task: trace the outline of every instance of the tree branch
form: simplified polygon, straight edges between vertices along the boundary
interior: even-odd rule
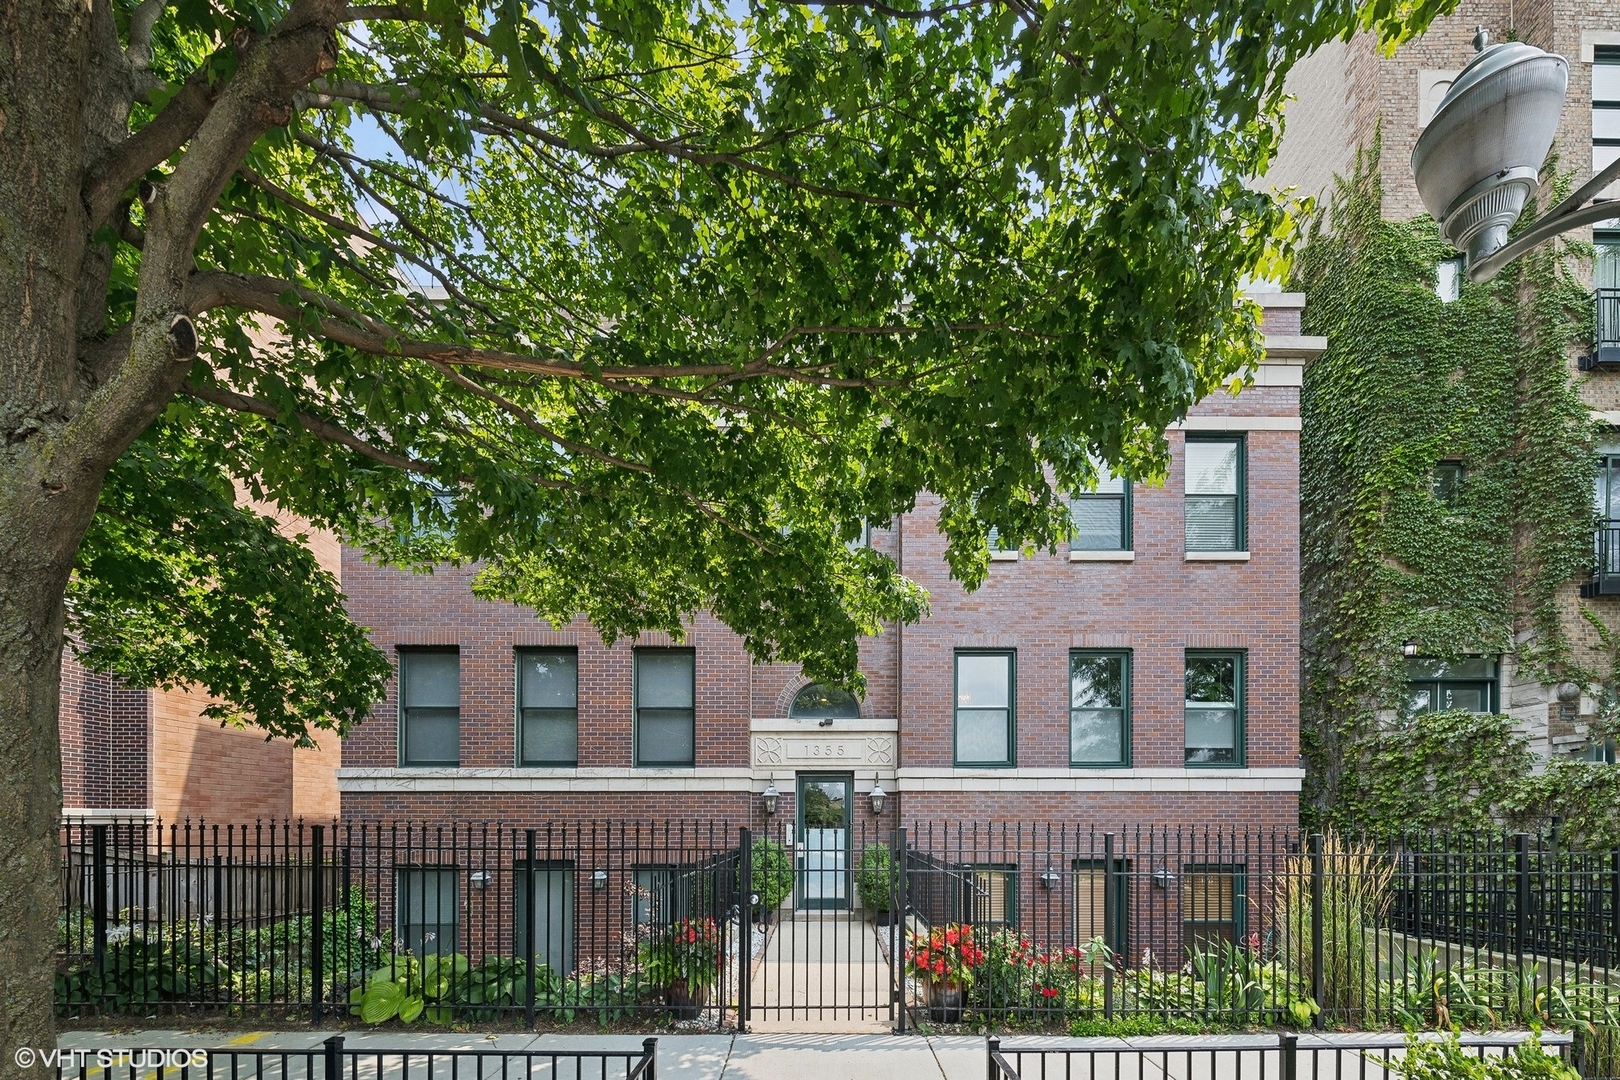
[[[129,42],[125,55],[134,69],[142,71],[149,70],[153,57],[151,38],[156,25],[167,5],[167,0],[142,0],[130,17],[129,30]]]
[[[208,80],[206,62],[189,76],[179,91],[150,122],[91,165],[86,174],[82,197],[88,210],[92,229],[105,224],[128,188],[149,171],[178,151],[197,132],[225,84]]]
[[[392,467],[424,475],[438,476],[441,472],[431,463],[377,447],[339,426],[301,412],[293,412],[292,416],[302,428],[324,440],[345,446],[368,458]],[[218,387],[201,387],[189,381],[183,385],[183,391],[191,396],[231,410],[272,419],[280,419],[284,412],[274,404]]]

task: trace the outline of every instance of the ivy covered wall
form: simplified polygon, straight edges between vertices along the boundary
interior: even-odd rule
[[[1413,639],[1426,657],[1501,656],[1502,710],[1527,701],[1545,717],[1551,693],[1536,688],[1573,680],[1600,698],[1612,671],[1577,644],[1576,581],[1588,571],[1592,551],[1594,423],[1571,371],[1570,349],[1591,333],[1591,296],[1575,275],[1582,246],[1537,251],[1484,285],[1464,284],[1457,300],[1442,304],[1436,290],[1436,263],[1453,255],[1430,220],[1382,221],[1376,142],[1313,226],[1295,266],[1295,286],[1308,294],[1304,332],[1327,335],[1328,349],[1305,374],[1301,468],[1303,617],[1302,745],[1308,769],[1302,809],[1308,823],[1383,829],[1544,825],[1554,817],[1594,842],[1620,841],[1620,769],[1534,754],[1525,726],[1506,715],[1412,712],[1402,643]],[[1435,466],[1461,462],[1463,482],[1445,497],[1435,491]]]

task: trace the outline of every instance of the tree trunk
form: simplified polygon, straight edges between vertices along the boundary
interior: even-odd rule
[[[13,1057],[17,1047],[54,1048],[54,976],[57,912],[60,893],[57,838],[61,791],[57,718],[63,633],[63,595],[71,562],[71,547],[63,559],[61,542],[49,543],[42,534],[72,524],[58,520],[26,520],[14,513],[0,512],[0,1047],[5,1047],[0,1074],[39,1077],[39,1071],[18,1069]]]
[[[57,712],[64,620],[63,597],[77,548],[92,518],[112,444],[83,431],[63,441],[81,415],[82,392],[76,366],[79,288],[90,234],[81,193],[86,141],[86,90],[92,79],[92,6],[68,0],[0,0],[0,251],[0,1049],[0,1078],[41,1078],[39,1068],[22,1070],[13,1056],[18,1048],[54,1049],[54,958],[59,890],[57,828],[61,797]]]

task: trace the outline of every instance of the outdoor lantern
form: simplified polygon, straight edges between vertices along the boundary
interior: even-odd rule
[[[1049,866],[1039,875],[1039,880],[1042,887],[1049,890],[1055,887],[1060,879],[1060,874],[1054,869]]]
[[[1473,41],[1479,52],[1454,81],[1413,148],[1412,163],[1418,194],[1439,225],[1443,237],[1467,255],[1471,280],[1486,280],[1499,266],[1484,261],[1508,243],[1508,231],[1539,184],[1539,173],[1550,149],[1561,116],[1568,78],[1567,60],[1520,41],[1488,45],[1488,36],[1481,27]]]
[[[869,794],[873,814],[881,814],[883,810],[887,796],[887,792],[883,788],[880,782],[875,782]]]
[[[1404,657],[1411,658],[1418,656],[1419,645],[1415,639],[1408,639],[1402,643],[1402,652]]]
[[[773,816],[776,810],[779,793],[773,782],[768,784],[761,794],[767,816]]]
[[[606,889],[609,877],[607,871],[603,869],[598,869],[592,872],[592,884],[594,889],[598,890],[602,890]]]
[[[475,890],[482,891],[486,888],[491,879],[491,873],[486,870],[478,870],[471,873],[470,878],[470,883]]]
[[[1158,888],[1167,890],[1176,880],[1176,876],[1166,868],[1161,868],[1154,871],[1151,879],[1154,885]]]

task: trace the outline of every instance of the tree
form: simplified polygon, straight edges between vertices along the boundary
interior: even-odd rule
[[[138,679],[199,681],[234,714],[287,736],[353,722],[380,673],[319,576],[228,497],[239,486],[398,564],[480,561],[479,590],[562,617],[583,611],[610,637],[711,607],[760,656],[802,660],[811,677],[853,683],[856,637],[886,620],[916,618],[925,600],[884,558],[845,546],[864,522],[887,523],[925,488],[942,496],[951,567],[970,586],[983,577],[985,530],[1048,544],[1063,528],[1059,494],[1086,486],[1098,455],[1145,479],[1163,471],[1162,429],[1256,356],[1257,334],[1236,285],[1278,251],[1282,209],[1243,184],[1271,154],[1283,75],[1313,45],[1374,21],[1386,35],[1423,23],[1444,0],[1241,0],[896,4],[840,1],[809,8],[667,0],[561,0],[541,5],[321,0],[6,0],[0,79],[0,741],[0,1042],[39,1046],[49,1039],[59,663],[69,609],[88,658]],[[267,665],[243,676],[239,647]],[[225,573],[247,551],[259,569]]]

